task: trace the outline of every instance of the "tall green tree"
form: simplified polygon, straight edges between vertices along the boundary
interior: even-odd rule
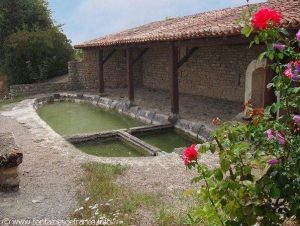
[[[20,30],[24,30],[32,31],[40,29],[50,29],[53,25],[48,8],[47,2],[43,0],[0,0],[0,57],[3,61],[4,54],[3,56],[4,41],[12,34]]]
[[[0,0],[0,69],[6,73],[11,84],[29,83],[42,81],[42,80],[62,74],[67,72],[67,62],[74,58],[74,51],[68,39],[62,32],[59,26],[55,26],[52,20],[50,11],[46,0]]]

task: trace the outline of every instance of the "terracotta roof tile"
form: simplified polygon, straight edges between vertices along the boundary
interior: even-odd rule
[[[247,5],[235,8],[230,8],[214,11],[196,14],[194,15],[154,22],[138,27],[126,30],[118,33],[112,34],[75,45],[76,48],[99,47],[111,46],[128,44],[165,41],[184,40],[192,39],[196,38],[215,37],[239,35],[241,30],[241,27],[238,22],[243,12],[247,9]],[[268,2],[255,4],[258,7],[269,7],[277,10],[284,16],[281,22],[281,26],[291,29],[296,29],[300,28],[300,15],[299,11],[300,7],[300,0],[269,0]]]

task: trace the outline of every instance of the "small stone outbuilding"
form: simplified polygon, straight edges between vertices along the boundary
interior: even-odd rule
[[[254,98],[256,107],[261,107],[273,101],[273,96],[266,88],[266,84],[272,79],[272,72],[268,68],[266,63],[254,61],[263,49],[261,45],[249,49],[251,38],[246,38],[241,35],[241,27],[238,23],[248,6],[230,8],[155,22],[89,41],[77,45],[74,47],[83,50],[83,60],[79,62],[73,62],[69,63],[70,75],[80,88],[87,90],[98,89],[100,93],[104,93],[106,87],[114,88],[127,87],[129,100],[134,102],[134,87],[140,87],[170,91],[172,113],[177,114],[179,110],[179,93],[192,94],[239,102],[243,102],[248,99]],[[300,0],[269,0],[264,3],[255,4],[257,8],[266,7],[278,10],[284,16],[280,25],[293,33],[300,28]]]

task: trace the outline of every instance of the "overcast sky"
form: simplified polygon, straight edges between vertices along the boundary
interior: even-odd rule
[[[72,44],[76,44],[80,42],[85,41],[129,28],[144,24],[150,22],[164,19],[168,16],[173,17],[181,16],[218,9],[237,6],[246,4],[246,0],[48,0],[51,11],[54,19],[57,24],[63,24],[63,29],[68,38],[72,40]],[[250,3],[262,2],[265,0],[250,0]]]

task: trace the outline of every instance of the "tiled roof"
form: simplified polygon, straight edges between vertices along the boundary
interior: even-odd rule
[[[136,44],[150,42],[172,41],[193,39],[197,38],[216,37],[239,35],[241,31],[241,27],[238,23],[244,11],[247,10],[247,6],[240,6],[242,7],[231,8],[196,14],[194,15],[154,22],[138,27],[102,37],[76,45],[75,46],[76,48],[99,47],[111,46],[129,44]],[[269,0],[268,2],[255,4],[258,7],[267,7],[275,9],[282,14],[283,18],[281,22],[281,26],[286,28],[295,29],[300,28],[300,0]]]

